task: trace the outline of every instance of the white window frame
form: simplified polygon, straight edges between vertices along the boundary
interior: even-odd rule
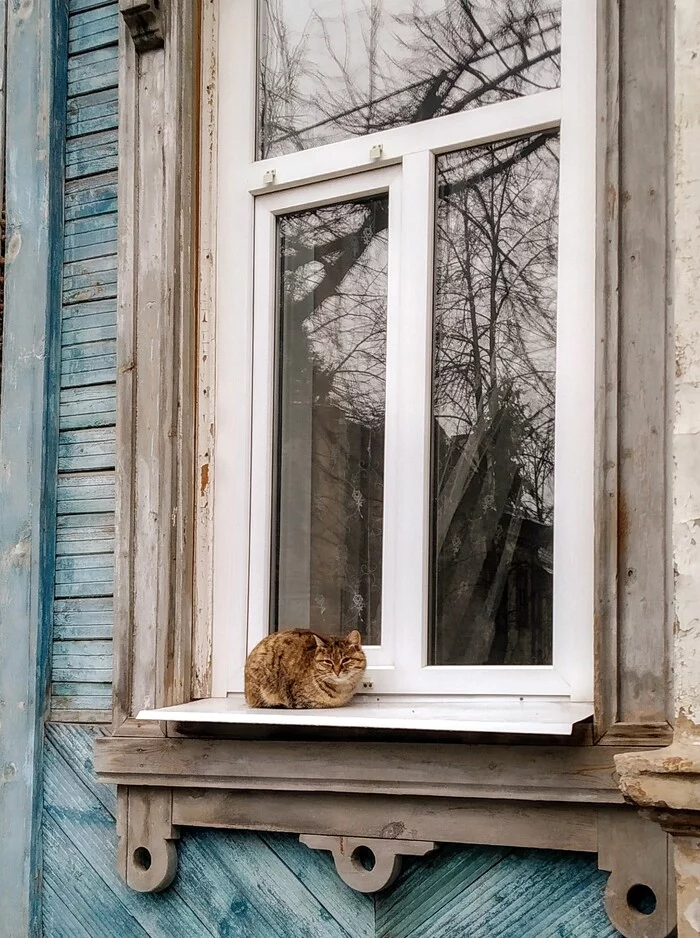
[[[595,303],[596,3],[562,0],[562,88],[267,160],[255,161],[255,0],[224,0],[219,11],[217,272],[212,693],[218,697],[242,692],[245,654],[269,629],[269,609],[274,361],[274,224],[278,214],[379,191],[390,191],[382,616],[382,647],[368,649],[368,692],[391,694],[533,696],[589,701],[593,698],[593,536]],[[429,540],[432,290],[432,247],[435,155],[556,126],[560,127],[560,176],[555,446],[554,615],[553,664],[549,666],[427,666]],[[370,148],[382,145],[381,161],[371,159]],[[274,185],[264,181],[274,170]]]

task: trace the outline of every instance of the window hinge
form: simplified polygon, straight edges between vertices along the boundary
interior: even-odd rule
[[[164,47],[165,39],[164,4],[167,0],[119,0],[119,7],[128,29],[133,39],[136,51],[140,53]]]

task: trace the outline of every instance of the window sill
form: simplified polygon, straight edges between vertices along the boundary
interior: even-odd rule
[[[338,727],[420,730],[569,736],[575,724],[593,715],[593,704],[584,702],[572,702],[566,699],[494,697],[423,697],[358,695],[346,708],[315,710],[250,709],[241,693],[223,698],[207,698],[180,705],[141,711],[136,718],[140,720],[248,725]]]

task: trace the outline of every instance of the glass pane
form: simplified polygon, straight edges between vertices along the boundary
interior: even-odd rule
[[[552,131],[539,134],[444,155],[438,158],[433,405],[433,537],[431,663],[442,665],[529,665],[552,663],[552,577],[558,142]]]
[[[388,196],[328,206],[280,218],[278,225],[279,276],[277,461],[273,607],[273,628],[307,627],[334,635],[358,628],[366,644],[380,644],[380,634],[388,236]]]
[[[272,157],[557,87],[560,73],[560,0],[259,0],[258,157]]]

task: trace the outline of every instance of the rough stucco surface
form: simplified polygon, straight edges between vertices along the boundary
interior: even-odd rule
[[[673,449],[673,532],[675,587],[675,695],[680,732],[695,731],[700,720],[700,291],[697,286],[700,281],[700,87],[700,17],[696,0],[677,0],[675,31],[675,293],[674,301],[675,333],[675,395]]]

